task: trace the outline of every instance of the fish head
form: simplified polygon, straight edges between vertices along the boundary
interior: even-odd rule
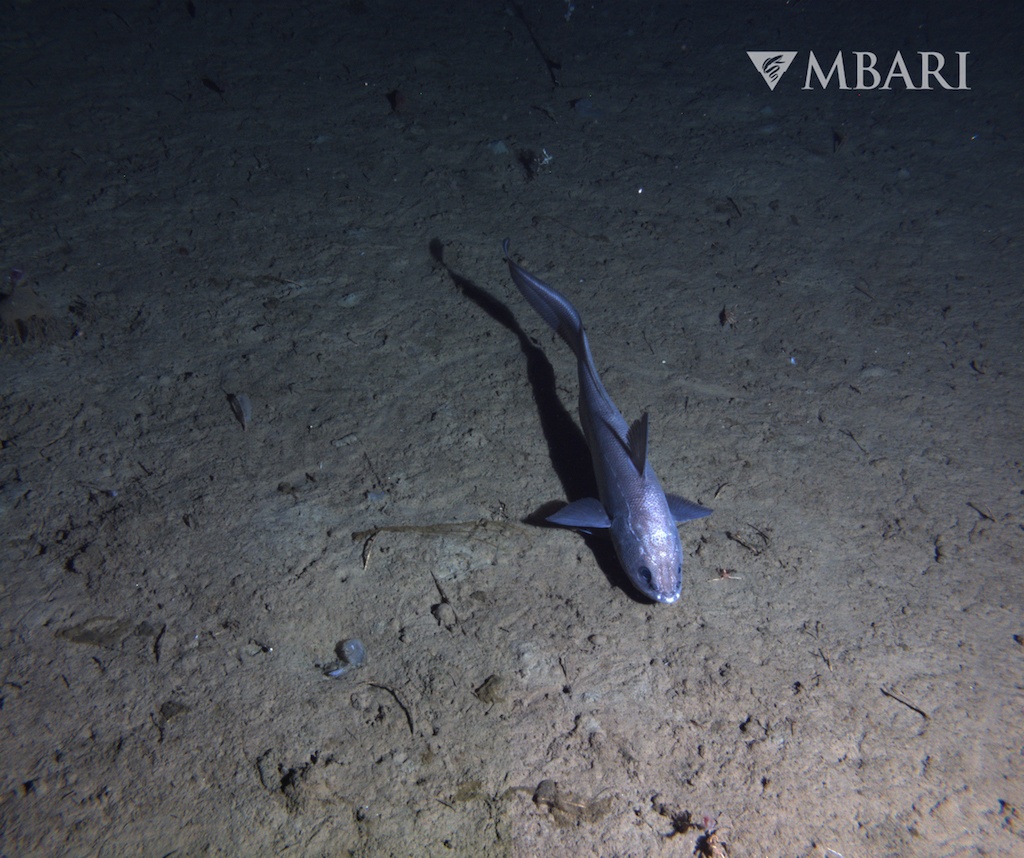
[[[616,527],[617,521],[612,524],[612,536],[618,557],[632,584],[647,597],[660,603],[671,604],[677,601],[681,596],[683,553],[676,524],[667,513],[667,508],[664,515],[636,517],[624,527]]]

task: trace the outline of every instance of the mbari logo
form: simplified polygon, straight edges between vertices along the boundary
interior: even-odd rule
[[[813,90],[812,79],[824,90],[835,80],[840,90],[891,90],[897,85],[909,90],[931,90],[936,88],[965,91],[970,89],[967,82],[967,59],[969,52],[956,51],[956,74],[952,78],[944,57],[940,52],[926,51],[917,52],[919,62],[910,67],[900,52],[896,53],[884,74],[879,69],[877,55],[871,52],[852,51],[853,60],[854,84],[850,85],[846,62],[842,52],[838,53],[826,72],[811,50],[809,54],[802,90]],[[795,51],[748,51],[747,55],[770,89],[774,89],[797,55]]]
[[[797,52],[748,51],[747,54],[771,90],[774,90],[777,84],[796,56]]]

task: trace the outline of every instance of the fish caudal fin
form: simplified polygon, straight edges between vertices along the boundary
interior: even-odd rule
[[[570,302],[559,292],[528,272],[508,257],[509,240],[505,239],[502,246],[512,279],[528,302],[550,327],[556,331],[567,343],[579,359],[586,354],[585,336],[580,315]]]

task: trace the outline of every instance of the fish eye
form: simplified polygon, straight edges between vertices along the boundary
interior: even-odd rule
[[[653,589],[653,577],[650,569],[645,566],[641,566],[639,569],[639,575],[642,581],[649,587]]]

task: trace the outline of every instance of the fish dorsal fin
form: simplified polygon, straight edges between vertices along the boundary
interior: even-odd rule
[[[645,469],[647,457],[648,429],[648,415],[645,411],[629,428],[627,436],[627,445],[630,458],[639,474],[643,474]]]

